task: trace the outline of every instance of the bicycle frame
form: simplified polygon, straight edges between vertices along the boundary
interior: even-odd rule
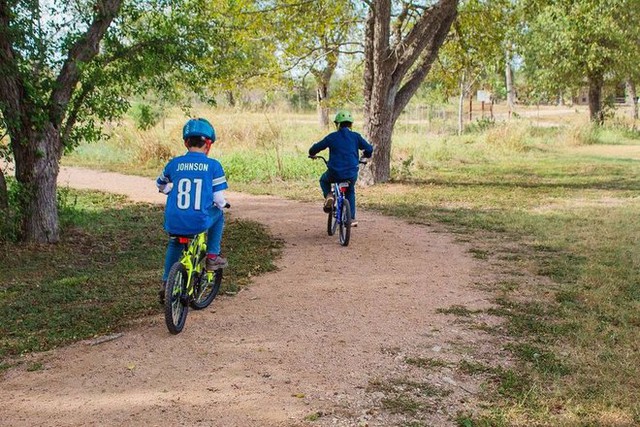
[[[350,239],[352,218],[351,217],[351,205],[346,197],[346,193],[352,183],[348,181],[340,181],[331,183],[331,191],[333,195],[334,202],[331,211],[325,210],[328,214],[327,223],[327,232],[329,236],[333,236],[338,227],[340,231],[340,244],[347,247]],[[313,159],[319,158],[323,160],[327,167],[329,162],[322,156],[308,156]]]
[[[336,220],[338,224],[342,224],[342,211],[344,204],[345,194],[350,184],[349,182],[340,182],[332,184],[333,191],[336,202],[336,210],[335,214],[336,216]]]
[[[187,284],[186,286],[188,295],[192,297],[194,292],[193,279],[195,275],[194,273],[200,273],[204,267],[202,262],[202,258],[206,257],[206,248],[207,232],[205,231],[192,238],[182,236],[178,238],[178,242],[184,245],[183,253],[180,262],[184,265],[187,272]],[[207,272],[206,275],[208,281],[212,281],[214,273],[212,272]]]

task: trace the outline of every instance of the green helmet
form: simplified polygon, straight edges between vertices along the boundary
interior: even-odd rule
[[[336,115],[334,119],[334,123],[338,124],[343,122],[347,122],[352,123],[354,122],[352,115],[349,111],[345,110],[339,110]]]

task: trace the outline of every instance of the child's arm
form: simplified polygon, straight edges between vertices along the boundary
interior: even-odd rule
[[[166,167],[162,174],[158,177],[156,181],[156,185],[159,191],[165,194],[168,194],[171,190],[173,186],[173,183],[172,183],[170,178],[168,177],[166,171]]]
[[[374,148],[372,145],[367,142],[364,138],[360,137],[359,144],[359,149],[363,150],[363,157],[366,158],[370,158],[372,155]]]
[[[314,156],[320,152],[328,147],[328,139],[325,137],[324,139],[316,143],[311,146],[308,152],[309,156]]]
[[[222,210],[227,206],[227,202],[225,198],[224,191],[225,190],[222,190],[214,192],[213,197],[214,195],[214,205],[221,210]]]
[[[215,165],[217,167],[214,173],[214,177],[212,182],[213,186],[213,199],[214,205],[218,208],[222,210],[226,207],[227,203],[224,194],[224,190],[228,188],[228,186],[224,172],[222,167],[217,161]]]

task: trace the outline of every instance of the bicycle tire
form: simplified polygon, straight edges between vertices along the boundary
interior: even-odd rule
[[[341,212],[339,236],[340,244],[343,246],[347,246],[350,240],[351,222],[351,210],[349,202],[346,198],[343,201],[342,211]]]
[[[220,289],[223,275],[223,269],[219,269],[214,272],[213,282],[206,282],[206,277],[207,273],[203,270],[199,275],[197,283],[194,283],[194,292],[193,299],[189,302],[192,309],[199,310],[204,309],[210,305],[216,297]]]
[[[187,291],[187,272],[185,267],[181,262],[176,262],[170,269],[165,289],[165,300],[164,305],[165,323],[170,333],[177,334],[181,332],[185,325],[189,307]]]

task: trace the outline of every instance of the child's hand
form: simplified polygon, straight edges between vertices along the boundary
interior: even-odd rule
[[[160,192],[166,195],[170,193],[173,187],[173,183],[171,182],[168,183],[162,186],[159,186],[159,192]]]

